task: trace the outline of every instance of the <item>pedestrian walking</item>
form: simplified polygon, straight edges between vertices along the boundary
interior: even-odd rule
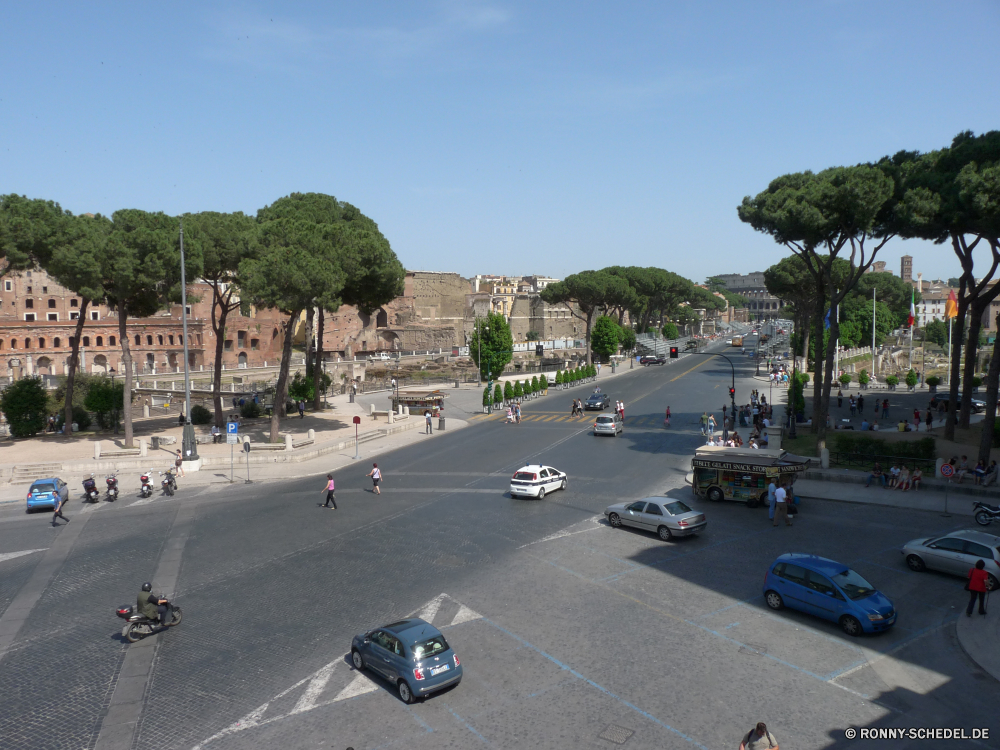
[[[967,617],[971,617],[973,608],[977,598],[979,602],[978,611],[979,615],[987,615],[985,600],[988,591],[987,586],[988,574],[985,570],[985,562],[981,559],[975,563],[975,567],[970,569],[967,574],[968,582],[965,587],[970,593],[970,597],[966,612]]]
[[[669,428],[671,421],[671,411],[669,405],[666,407],[664,424],[665,428]]]
[[[703,412],[703,415],[700,417],[701,429],[703,435],[708,435],[708,417],[707,412]]]
[[[889,402],[887,398],[882,401],[882,418],[886,420],[889,416]]]
[[[508,406],[506,410],[506,419],[505,424],[513,423],[513,410],[511,406]],[[573,413],[575,413],[576,403],[574,399],[573,409]]]
[[[367,476],[372,478],[373,484],[373,494],[381,495],[379,487],[382,477],[381,472],[376,463],[373,463],[373,469]]]
[[[519,402],[515,402],[514,409],[515,423],[520,425],[521,419],[521,407]]]
[[[932,412],[928,408],[926,415],[925,423],[926,425],[926,429],[928,432],[932,429],[933,423],[933,419]]]
[[[52,522],[52,526],[57,526],[56,518],[61,518],[68,523],[69,519],[62,513],[62,509],[68,501],[68,492],[65,500],[60,495],[53,512]]]
[[[777,487],[773,478],[768,487],[769,519],[774,520],[776,505],[776,495]]]
[[[859,393],[857,401],[857,407],[859,414],[863,412],[864,399],[863,395]]]
[[[775,511],[772,526],[779,526],[779,520],[783,520],[786,526],[791,526],[792,522],[788,515],[787,492],[785,483],[775,491]]]
[[[920,410],[915,408],[913,413],[914,415],[914,431],[918,431],[921,421],[920,414]]]
[[[714,430],[716,426],[716,423],[713,415],[709,415],[707,422],[707,430],[709,435],[714,435]]]
[[[625,415],[625,406],[624,402],[619,402],[619,412],[622,420],[624,423]]]
[[[850,413],[851,417],[855,416],[856,410],[856,403],[855,398],[853,395],[849,397],[849,405]]]
[[[332,474],[327,474],[327,482],[325,487],[326,495],[326,501],[322,507],[329,507],[332,502],[332,509],[336,510],[337,506],[335,500],[335,482]]]
[[[430,410],[425,410],[425,434],[432,434],[432,418]]]
[[[838,408],[842,407],[843,395],[842,390],[838,389],[837,398],[837,404]]]
[[[297,406],[300,417],[300,419],[304,419],[305,406],[305,402],[303,400],[299,400]]]
[[[176,454],[175,460],[174,462],[177,475],[182,478],[185,476],[183,466],[183,460],[181,450],[177,449]]]
[[[779,750],[779,745],[767,728],[764,722],[758,722],[755,728],[750,730],[743,738],[739,746],[739,750]]]

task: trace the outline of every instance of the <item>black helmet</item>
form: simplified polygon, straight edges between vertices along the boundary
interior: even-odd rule
[[[152,584],[150,582],[146,582],[142,584],[142,591],[146,592],[150,592],[152,588]]]

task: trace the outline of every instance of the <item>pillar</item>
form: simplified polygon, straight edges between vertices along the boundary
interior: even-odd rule
[[[293,450],[293,438],[291,434],[285,434],[285,451],[289,451]]]
[[[147,443],[144,439],[140,439],[139,441],[140,457],[146,457],[148,449],[147,447]],[[148,413],[148,406],[146,406],[144,410]]]
[[[307,432],[307,439],[313,441],[315,440],[315,430],[310,428]]]
[[[100,441],[98,440],[94,442],[94,459],[99,460],[101,456],[101,448]]]

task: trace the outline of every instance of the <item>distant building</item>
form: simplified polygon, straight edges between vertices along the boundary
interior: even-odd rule
[[[902,280],[908,283],[913,283],[913,278],[912,274],[913,270],[913,256],[905,255],[901,257],[901,273],[900,275]]]
[[[886,272],[886,261],[874,261],[871,265],[866,272],[869,273],[882,273]]]
[[[745,274],[726,274],[717,276],[723,283],[727,290],[743,297],[749,316],[756,320],[767,320],[781,317],[781,310],[784,306],[784,302],[770,293],[766,287],[764,279],[764,271]]]

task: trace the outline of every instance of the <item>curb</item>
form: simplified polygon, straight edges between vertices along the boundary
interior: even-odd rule
[[[1000,634],[1000,618],[994,613],[990,613],[987,608],[988,615],[982,617],[974,612],[971,618],[965,616],[964,611],[960,611],[956,625],[956,632],[959,644],[965,654],[982,669],[996,680],[1000,682],[1000,653],[995,647]]]

